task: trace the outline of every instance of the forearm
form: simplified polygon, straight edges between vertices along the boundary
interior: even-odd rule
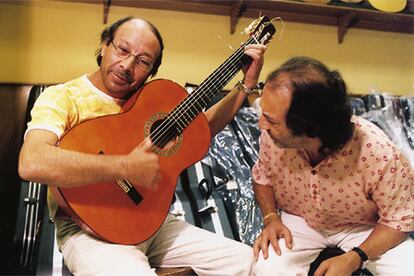
[[[253,186],[255,197],[264,218],[267,214],[276,213],[277,205],[274,194],[274,191],[272,187],[270,187],[254,183]],[[279,215],[275,215],[271,217],[271,221],[276,221],[281,222]]]
[[[407,233],[404,233],[381,224],[377,224],[373,230],[363,243],[358,247],[363,250],[368,257],[368,259],[374,259],[382,255],[387,251],[401,243],[405,239],[407,238]],[[323,261],[315,272],[314,276],[331,275],[350,275],[361,267],[362,257],[355,251],[351,250],[345,254],[333,257]]]
[[[236,88],[235,88],[227,94],[222,100],[210,108],[205,112],[209,125],[212,137],[213,137],[223,129],[226,125],[230,123],[242,105],[246,97],[246,94],[240,91]]]
[[[376,258],[380,256],[390,249],[396,246],[406,239],[409,233],[399,231],[390,227],[381,224],[377,224],[374,229],[365,241],[359,246],[367,255],[371,259]]]
[[[19,168],[19,172],[22,178],[32,181],[54,186],[67,187],[71,187],[88,184],[115,180],[121,175],[122,169],[122,156],[118,156],[91,154],[80,153],[66,150],[50,145],[40,145],[32,146],[29,144],[25,144],[22,149],[20,157]]]
[[[235,87],[225,98],[216,104],[205,113],[210,127],[212,138],[225,127],[234,117],[242,105],[247,95]],[[263,55],[266,49],[265,45],[256,44],[252,45],[247,45],[244,50],[244,53],[252,58],[252,62],[243,69],[245,75],[243,82],[246,87],[251,89],[256,87],[263,64]]]

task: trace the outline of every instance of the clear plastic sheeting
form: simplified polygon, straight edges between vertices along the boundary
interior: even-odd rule
[[[408,125],[412,122],[412,115],[406,115],[407,111],[405,108],[409,109],[412,102],[406,98],[407,104],[404,108],[400,98],[387,95],[372,94],[366,96],[368,103],[375,102],[382,102],[382,104],[374,107],[368,105],[368,112],[361,115],[363,117],[379,126],[387,135],[401,150],[408,158],[412,166],[414,167],[414,151],[410,144],[411,139],[414,135],[412,126]]]
[[[356,97],[350,97],[350,102],[352,111],[354,115],[361,115],[365,113],[366,113],[366,109],[365,104],[363,100],[363,99]]]
[[[404,97],[400,97],[399,100],[400,105],[401,105],[403,116],[405,123],[404,122],[404,127],[408,141],[412,149],[414,150],[414,98]]]
[[[244,243],[251,245],[253,244],[262,227],[262,216],[260,210],[255,201],[252,185],[251,169],[255,163],[258,156],[260,131],[257,125],[259,116],[253,107],[243,107],[238,113],[233,121],[213,139],[208,153],[202,162],[208,165],[212,168],[217,191],[223,198],[226,205],[227,211],[233,214],[240,240]]]

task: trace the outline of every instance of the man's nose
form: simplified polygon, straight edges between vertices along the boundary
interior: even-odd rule
[[[130,69],[132,70],[134,68],[135,64],[135,60],[136,58],[134,56],[130,55],[130,56],[122,60],[120,64],[121,64],[122,67],[126,69]]]

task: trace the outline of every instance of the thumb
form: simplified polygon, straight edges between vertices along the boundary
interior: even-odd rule
[[[141,149],[148,152],[152,151],[152,143],[150,138],[146,138],[142,144],[141,145]]]

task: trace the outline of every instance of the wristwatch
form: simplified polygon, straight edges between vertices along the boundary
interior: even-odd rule
[[[236,86],[239,90],[248,95],[255,93],[259,93],[259,91],[256,87],[252,89],[249,88],[245,86],[241,80],[237,82]]]
[[[353,247],[351,251],[353,251],[357,253],[361,259],[362,263],[361,261],[361,267],[363,267],[368,260],[368,256],[367,255],[362,249],[358,247]]]

